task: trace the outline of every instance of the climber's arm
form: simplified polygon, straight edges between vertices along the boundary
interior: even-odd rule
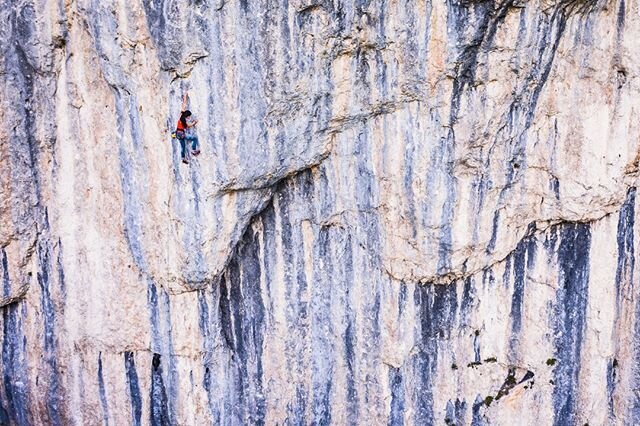
[[[181,112],[183,112],[186,110],[188,99],[188,92],[185,92],[184,96],[183,94],[183,99],[181,108]]]

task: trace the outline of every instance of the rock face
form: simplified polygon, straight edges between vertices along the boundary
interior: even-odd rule
[[[635,268],[636,206],[640,133],[640,9],[635,0],[424,1],[364,0],[205,1],[0,0],[0,337],[0,424],[472,424],[639,424],[640,288]],[[179,113],[181,95],[188,89],[203,152],[188,165],[181,164],[178,143],[170,137]]]

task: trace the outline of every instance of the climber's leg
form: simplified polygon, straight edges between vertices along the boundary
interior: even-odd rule
[[[187,163],[186,154],[187,154],[186,149],[186,142],[185,138],[180,138],[179,140],[181,148],[181,157],[183,162]]]
[[[192,142],[191,150],[192,150],[193,155],[197,156],[200,152],[199,147],[199,141],[197,137],[198,136],[191,136],[187,138]]]

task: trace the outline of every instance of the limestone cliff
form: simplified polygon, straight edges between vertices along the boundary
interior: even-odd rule
[[[595,425],[640,423],[640,299],[635,244],[640,228],[635,226],[640,132],[640,6],[636,0],[208,0],[0,0],[0,390],[0,424],[224,424],[320,424]],[[203,152],[188,165],[181,164],[178,143],[170,137],[187,90]]]

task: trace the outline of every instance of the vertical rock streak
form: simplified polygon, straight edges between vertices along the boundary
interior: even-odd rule
[[[554,371],[555,386],[553,395],[555,406],[554,424],[559,425],[570,424],[576,421],[576,415],[578,411],[578,397],[580,389],[579,376],[580,371],[583,341],[586,325],[586,315],[588,295],[589,275],[589,262],[591,239],[591,232],[589,224],[569,224],[553,231],[559,234],[557,251],[559,272],[558,277],[557,303],[554,309],[555,321],[554,331],[555,335],[555,342],[558,364]]]
[[[136,426],[141,425],[142,409],[142,401],[141,396],[138,376],[135,364],[135,358],[133,352],[124,352],[124,359],[127,382],[131,409],[131,422]]]

